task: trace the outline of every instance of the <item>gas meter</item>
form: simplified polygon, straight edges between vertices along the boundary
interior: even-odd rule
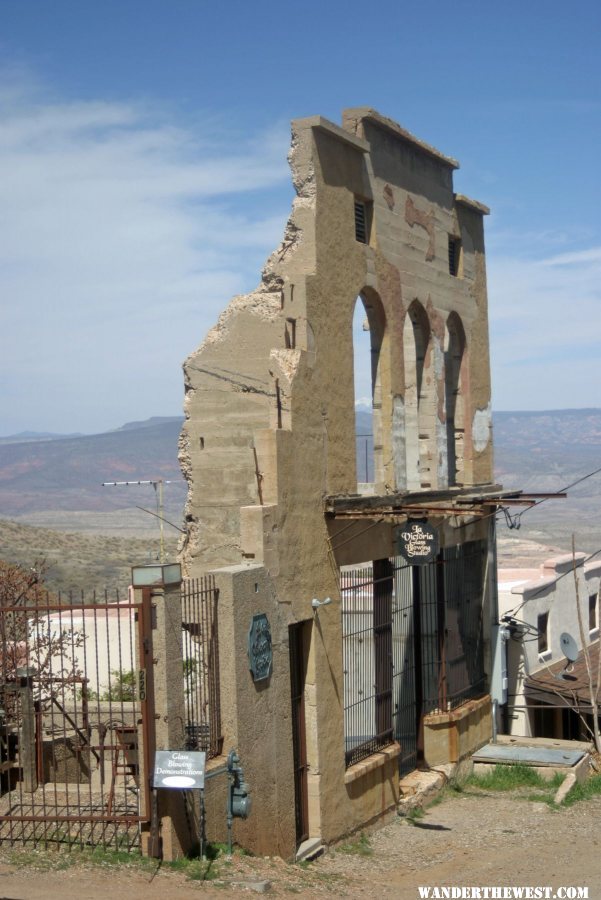
[[[233,750],[228,754],[227,765],[229,781],[228,802],[228,816],[246,819],[251,811],[252,801],[249,795],[250,790],[249,785],[245,782],[243,769],[240,763],[239,755]]]

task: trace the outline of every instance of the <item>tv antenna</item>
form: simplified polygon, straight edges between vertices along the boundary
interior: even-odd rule
[[[152,485],[155,492],[157,505],[157,511],[156,513],[139,506],[135,507],[154,516],[159,519],[160,533],[160,561],[162,564],[165,560],[164,535],[164,524],[165,520],[163,514],[163,485],[173,483],[169,480],[157,479],[155,480],[148,480],[126,481],[103,482],[101,486],[127,486]]]

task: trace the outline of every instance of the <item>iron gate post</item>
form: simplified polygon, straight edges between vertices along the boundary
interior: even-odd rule
[[[185,746],[185,707],[182,641],[181,584],[168,584],[151,587],[152,637],[152,661],[154,689],[154,726],[155,748],[159,750],[183,750]],[[186,798],[183,791],[160,790],[158,800],[158,817],[160,826],[163,858],[169,861],[185,855],[197,840],[197,829],[191,828],[186,810]],[[154,767],[154,758],[150,764]]]
[[[21,710],[21,722],[19,740],[19,759],[23,783],[23,791],[34,794],[37,788],[37,755],[36,720],[33,693],[33,671],[28,667],[17,669],[18,685],[18,692]]]

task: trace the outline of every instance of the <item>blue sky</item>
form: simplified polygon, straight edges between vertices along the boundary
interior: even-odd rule
[[[288,4],[262,0],[215,5],[193,0],[0,0],[0,173],[0,282],[3,297],[0,336],[0,434],[37,430],[94,432],[153,415],[179,415],[183,396],[181,362],[197,345],[232,295],[254,288],[264,259],[279,240],[293,194],[286,162],[290,119],[319,113],[337,122],[345,106],[371,105],[461,162],[455,189],[487,203],[493,214],[486,220],[494,409],[538,409],[601,405],[598,368],[601,336],[601,198],[598,157],[601,143],[601,5],[590,0],[571,5],[555,0],[491,2],[314,2]]]

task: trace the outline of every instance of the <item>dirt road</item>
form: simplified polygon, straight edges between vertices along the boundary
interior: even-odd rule
[[[493,795],[469,790],[444,800],[412,824],[400,819],[362,840],[355,839],[306,866],[289,865],[280,860],[235,856],[231,864],[218,860],[212,869],[217,881],[188,881],[183,873],[162,868],[157,872],[132,868],[71,867],[61,870],[38,871],[5,853],[0,868],[0,900],[155,900],[176,900],[200,896],[212,900],[225,894],[250,892],[240,882],[259,888],[269,882],[272,896],[286,896],[293,892],[305,897],[395,898],[411,900],[419,897],[418,886],[520,886],[587,887],[590,900],[601,900],[601,796],[557,811],[544,804],[510,794]]]

